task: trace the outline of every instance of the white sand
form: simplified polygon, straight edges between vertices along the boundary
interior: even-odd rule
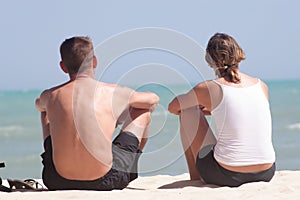
[[[270,183],[261,182],[257,183],[251,183],[243,185],[237,188],[221,187],[217,187],[208,185],[204,185],[197,181],[188,181],[189,176],[188,174],[184,174],[176,176],[170,176],[162,175],[150,177],[140,177],[134,181],[124,190],[116,190],[107,192],[99,191],[55,191],[33,192],[18,192],[8,193],[0,192],[0,200],[42,200],[47,199],[51,200],[64,199],[70,199],[68,200],[79,199],[89,200],[96,199],[111,199],[120,200],[143,199],[156,200],[154,199],[181,200],[196,199],[202,200],[211,199],[215,200],[217,199],[224,200],[228,199],[233,200],[239,199],[244,200],[246,199],[265,200],[269,199],[274,200],[278,199],[281,200],[295,200],[300,199],[300,171],[278,171]]]

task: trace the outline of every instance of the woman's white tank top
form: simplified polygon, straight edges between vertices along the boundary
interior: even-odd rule
[[[262,89],[260,81],[257,83],[251,86],[243,88],[236,88],[221,84],[216,81],[214,81],[222,87],[223,97],[219,105],[211,112],[217,135],[217,143],[214,150],[214,156],[217,161],[230,166],[243,166],[270,163],[275,162],[275,154],[272,142],[272,124],[269,103]]]

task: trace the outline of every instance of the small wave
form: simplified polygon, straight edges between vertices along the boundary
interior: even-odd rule
[[[160,115],[166,116],[168,113],[168,111],[164,111],[163,110],[159,111],[154,111],[152,114],[152,116],[162,116]]]
[[[15,125],[11,125],[9,126],[0,126],[0,132],[8,132],[19,131],[23,129],[23,127],[21,126]]]
[[[292,124],[288,125],[288,129],[293,130],[300,130],[300,123],[294,123],[296,124]]]
[[[300,90],[299,92],[299,89],[295,88],[293,88],[287,91],[292,94],[299,94]]]
[[[29,155],[21,157],[16,158],[14,161],[14,162],[19,163],[21,163],[33,161],[39,159],[39,155],[37,154],[32,154],[34,155]]]
[[[0,136],[9,137],[13,135],[19,135],[23,132],[24,128],[22,126],[16,125],[11,125],[7,126],[0,126]]]

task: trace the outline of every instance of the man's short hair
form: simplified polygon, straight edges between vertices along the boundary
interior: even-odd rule
[[[93,45],[90,38],[88,37],[81,37],[76,36],[65,40],[61,45],[60,48],[61,59],[64,65],[67,69],[69,74],[77,74],[80,68],[80,67],[84,67],[89,64],[92,60],[94,53],[93,49]]]

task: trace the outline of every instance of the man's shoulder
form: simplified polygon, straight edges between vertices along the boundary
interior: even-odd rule
[[[98,85],[99,87],[97,88],[102,88],[113,91],[114,92],[118,92],[116,93],[120,92],[121,93],[128,92],[130,93],[134,91],[134,90],[128,87],[116,84],[112,84],[103,82],[99,82]]]
[[[69,82],[67,82],[62,84],[46,89],[43,91],[42,90],[41,96],[48,96],[63,89],[67,86]]]
[[[117,84],[113,84],[104,82],[99,82],[98,80],[98,86],[102,87],[109,88],[113,89],[118,87],[118,85]]]

